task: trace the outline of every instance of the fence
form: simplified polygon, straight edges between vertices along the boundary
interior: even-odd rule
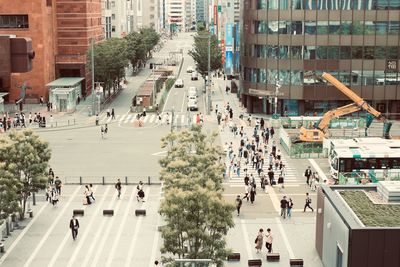
[[[293,128],[291,129],[299,128],[303,126],[309,128],[313,128],[314,123],[317,123],[321,117],[281,117],[280,122],[283,128]],[[332,119],[329,125],[329,129],[342,128],[365,128],[366,118],[347,117],[343,117],[345,118],[340,118]]]
[[[338,181],[340,185],[351,184],[365,184],[370,182],[375,183],[379,182],[380,181],[400,181],[400,172],[397,171],[395,172],[386,171],[376,172],[372,170],[367,173],[368,172],[347,172],[339,173],[338,177]]]
[[[314,143],[315,142],[293,143],[293,138],[283,128],[279,128],[279,133],[280,143],[285,150],[291,158],[314,158],[327,157],[327,150],[323,150],[323,144],[318,142]]]
[[[162,184],[158,177],[144,176],[139,177],[137,176],[67,176],[63,178],[63,183],[68,185],[72,185],[95,184],[106,185],[115,184],[119,178],[122,184],[128,185],[132,185],[137,184],[141,181],[149,185],[155,185]]]

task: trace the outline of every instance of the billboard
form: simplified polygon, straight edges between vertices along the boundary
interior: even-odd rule
[[[233,23],[226,23],[225,41],[225,45],[226,47],[233,46]]]
[[[233,52],[231,51],[226,51],[225,64],[225,73],[228,75],[232,74],[233,62]]]

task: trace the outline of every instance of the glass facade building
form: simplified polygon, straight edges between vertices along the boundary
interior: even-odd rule
[[[320,113],[351,102],[342,93],[320,79],[322,72],[329,72],[383,113],[400,113],[400,0],[244,0],[243,11],[243,24],[241,72],[242,79],[241,92],[241,101],[249,112],[273,114],[273,102],[269,101],[269,96],[274,95],[277,82],[281,84],[277,111],[283,115],[300,115]]]

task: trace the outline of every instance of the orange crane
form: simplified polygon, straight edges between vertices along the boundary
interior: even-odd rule
[[[323,73],[321,77],[330,83],[353,101],[354,103],[343,106],[326,112],[322,118],[318,123],[314,129],[308,129],[301,126],[300,132],[299,141],[306,142],[322,142],[324,137],[326,137],[329,124],[332,119],[362,110],[364,110],[374,116],[377,120],[382,121],[386,121],[386,119],[380,112],[376,110],[372,107],[364,100],[355,93],[349,88],[339,81],[329,73]]]

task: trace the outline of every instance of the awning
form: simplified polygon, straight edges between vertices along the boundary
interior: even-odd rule
[[[77,77],[62,77],[64,78],[60,78],[45,85],[48,87],[74,87],[80,83],[85,78]]]

